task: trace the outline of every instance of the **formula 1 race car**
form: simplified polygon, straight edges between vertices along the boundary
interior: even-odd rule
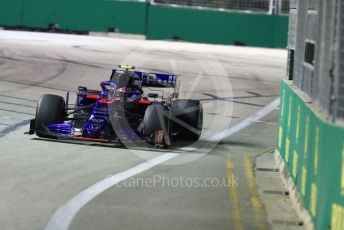
[[[49,138],[110,143],[132,143],[145,142],[160,147],[172,145],[172,139],[177,136],[192,141],[197,141],[200,137],[202,131],[203,117],[203,110],[200,101],[187,99],[178,99],[179,82],[176,75],[136,71],[134,67],[126,65],[122,65],[113,70],[109,81],[104,81],[100,83],[101,90],[92,90],[79,85],[74,106],[69,105],[70,92],[67,93],[66,100],[62,97],[56,95],[46,94],[40,97],[37,107],[35,119],[31,120],[29,134],[35,134],[43,138]],[[160,96],[156,87],[174,89],[168,97],[164,98],[164,90]],[[143,88],[146,87],[153,92],[145,94]]]

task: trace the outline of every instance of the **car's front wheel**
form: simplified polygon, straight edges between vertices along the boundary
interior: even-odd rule
[[[57,124],[62,123],[64,122],[66,113],[65,112],[65,102],[64,98],[56,95],[46,94],[40,97],[36,110],[35,127],[35,131],[38,137],[52,137],[47,134],[45,129],[44,126],[50,124]]]

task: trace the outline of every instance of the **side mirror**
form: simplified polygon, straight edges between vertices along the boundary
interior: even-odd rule
[[[148,93],[147,96],[153,98],[157,98],[159,95],[156,93]]]

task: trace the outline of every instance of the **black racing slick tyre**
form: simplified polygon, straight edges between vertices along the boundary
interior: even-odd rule
[[[160,104],[153,104],[148,106],[145,112],[143,123],[144,125],[143,129],[145,134],[149,135],[157,131],[162,130],[166,128],[168,128],[167,123],[167,118],[164,114],[166,111],[162,105]]]
[[[44,125],[53,124],[63,123],[65,119],[65,102],[64,98],[56,95],[46,94],[40,97],[36,110],[35,127],[35,132],[37,136],[46,138],[51,136],[47,134],[44,128]]]
[[[160,104],[153,104],[148,106],[145,112],[143,123],[143,132],[147,135],[153,135],[153,145],[156,146],[170,146],[171,144],[171,140],[169,120],[168,118],[169,114],[169,110],[162,105]]]
[[[200,137],[202,132],[203,122],[203,108],[200,101],[195,100],[183,99],[179,99],[174,101],[172,105],[172,110],[173,128],[176,132],[177,130],[183,138],[188,140],[197,141]]]

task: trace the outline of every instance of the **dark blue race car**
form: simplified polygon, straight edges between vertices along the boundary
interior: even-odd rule
[[[195,141],[199,139],[202,131],[203,117],[203,111],[201,103],[197,100],[179,99],[177,76],[169,74],[151,73],[136,71],[134,67],[121,65],[118,69],[113,70],[109,81],[104,81],[100,83],[101,90],[92,90],[79,85],[74,105],[69,106],[69,91],[65,99],[57,95],[45,94],[39,100],[37,107],[35,119],[31,120],[29,134],[35,134],[43,138],[65,139],[109,143],[149,143],[155,146],[170,146],[174,137],[179,136],[187,140]],[[156,88],[172,88],[173,92],[168,97],[164,97],[164,92]],[[145,94],[143,87],[150,89],[150,93]],[[155,92],[163,92],[159,94]]]

